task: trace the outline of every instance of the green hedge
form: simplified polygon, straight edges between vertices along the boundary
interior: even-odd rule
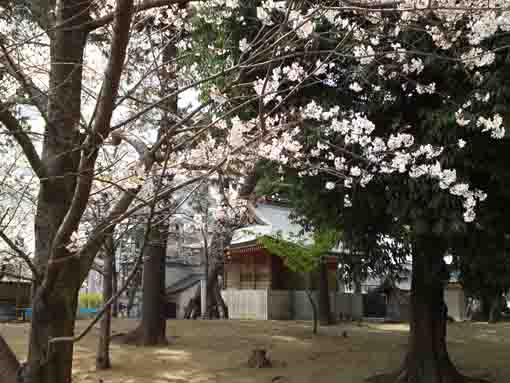
[[[103,302],[102,295],[98,293],[81,293],[79,296],[79,307],[82,308],[97,308],[101,307]]]

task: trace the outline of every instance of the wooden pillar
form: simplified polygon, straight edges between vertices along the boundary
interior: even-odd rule
[[[255,289],[257,288],[256,279],[256,258],[255,260],[256,255],[256,251],[253,251],[251,259],[252,258],[253,276],[253,288]]]
[[[228,274],[230,272],[231,268],[231,261],[230,259],[228,264],[224,265],[223,282],[223,288],[225,288],[225,289],[229,287]]]
[[[268,271],[268,275],[269,281],[268,280],[269,288],[270,289],[275,289],[276,287],[273,280],[273,267],[271,255],[266,251],[264,251],[264,256]]]
[[[242,278],[244,267],[244,258],[242,254],[240,252],[239,257],[239,263],[238,261],[239,267],[239,283],[240,289],[242,289],[244,288],[243,283],[243,278]]]

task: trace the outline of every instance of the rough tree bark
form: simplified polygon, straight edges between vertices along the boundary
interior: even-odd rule
[[[219,284],[219,277],[223,272],[224,262],[223,264],[225,244],[229,244],[234,230],[237,226],[225,226],[216,231],[212,237],[208,247],[207,279],[206,285],[208,290],[206,295],[207,299],[207,309],[204,317],[210,319],[228,319],[229,315],[227,306],[221,294],[221,287]],[[198,288],[194,297],[191,298],[186,308],[184,316],[185,319],[195,319],[200,311],[201,293],[201,289]],[[225,194],[223,179],[221,176],[219,187],[221,196]]]
[[[218,277],[221,272],[222,268],[221,264],[217,263],[209,269],[209,273],[206,284],[209,291],[207,295],[208,299],[207,304],[207,311],[203,316],[201,312],[201,287],[197,288],[194,296],[190,300],[185,310],[184,317],[186,319],[195,319],[201,316],[208,319],[228,319],[228,309],[220,293],[220,287],[218,283]]]
[[[124,343],[147,346],[152,345],[167,345],[165,309],[166,304],[165,287],[165,267],[168,230],[165,224],[161,223],[149,228],[148,242],[145,246],[142,279],[142,318],[138,327],[132,332],[126,335],[124,339]]]
[[[143,269],[143,294],[141,332],[141,345],[150,345],[167,344],[166,331],[166,324],[165,309],[166,305],[165,288],[165,269],[168,229],[166,224],[157,224],[151,231],[147,248],[147,257]]]
[[[333,319],[331,313],[330,301],[328,281],[328,273],[327,264],[325,260],[321,259],[319,266],[320,270],[319,271],[319,319],[321,325],[329,325],[333,324]]]
[[[225,303],[221,294],[221,290],[218,282],[219,276],[222,271],[222,264],[217,263],[210,270],[208,280],[206,285],[208,290],[207,295],[208,300],[207,305],[207,312],[205,317],[210,319],[214,318],[223,319],[228,319],[228,308]]]
[[[138,271],[126,293],[128,299],[126,307],[126,314],[128,318],[131,317],[131,312],[133,308],[135,300],[136,294],[138,290],[142,283],[142,275],[141,271]]]
[[[203,292],[205,296],[205,311],[203,308],[201,309],[202,313],[202,319],[210,319],[214,316],[212,304],[213,296],[210,292],[209,274],[210,264],[210,259],[208,241],[208,231],[207,229],[202,233],[203,239],[204,269],[204,273],[206,277],[205,280],[205,291]],[[208,212],[206,209],[206,217],[208,216]]]
[[[446,341],[447,323],[447,308],[444,302],[444,285],[447,273],[442,256],[443,252],[434,245],[439,242],[431,238],[414,243],[413,252],[412,284],[409,341],[407,353],[401,368],[397,373],[377,376],[368,380],[372,382],[411,383],[451,383],[480,382],[480,380],[466,378],[459,373],[449,357]]]
[[[490,302],[490,306],[488,322],[491,323],[495,323],[499,321],[501,317],[501,293],[500,295],[499,293],[492,297],[492,298]]]
[[[502,296],[498,293],[490,293],[486,291],[481,294],[480,301],[480,305],[479,309],[475,310],[472,315],[472,320],[479,321],[486,321],[490,323],[495,323],[501,319],[501,309],[502,309],[500,300]]]
[[[78,292],[81,284],[91,266],[96,244],[91,245],[86,257],[75,257],[65,248],[65,244],[78,225],[89,197],[95,160],[97,156],[97,147],[108,132],[114,99],[117,92],[128,39],[132,8],[132,0],[119,0],[115,16],[115,24],[111,55],[105,76],[104,91],[98,103],[96,119],[88,139],[83,144],[78,128],[80,124],[83,57],[88,32],[85,25],[91,20],[89,2],[78,0],[62,0],[56,8],[55,19],[60,28],[49,28],[51,65],[47,108],[44,112],[47,122],[44,137],[42,155],[40,159],[30,145],[18,138],[33,169],[41,180],[35,220],[35,252],[34,257],[38,274],[34,284],[32,303],[33,309],[27,361],[19,373],[19,381],[26,383],[71,383],[73,341],[51,342],[55,338],[73,338]],[[75,149],[82,144],[83,156]]]
[[[145,346],[156,345],[164,345],[168,343],[166,335],[166,264],[166,257],[168,233],[168,222],[162,217],[155,216],[156,223],[149,228],[148,243],[145,247],[144,261],[142,279],[142,319],[139,327],[125,337],[126,342]],[[171,116],[177,112],[177,96],[165,100],[163,107],[167,111],[161,121],[161,126],[158,132],[158,141],[166,136],[166,140],[161,147],[165,157],[169,154],[170,148],[167,144],[171,137],[167,134],[175,122]],[[170,65],[163,65],[160,70],[161,96],[164,97],[172,91],[174,73],[167,69]],[[178,53],[174,42],[165,44],[162,55],[163,62],[172,63]],[[159,176],[153,180],[155,191],[159,188],[163,181]]]
[[[83,55],[87,34],[80,26],[88,21],[89,16],[87,3],[80,0],[62,2],[57,17],[59,21],[67,20],[67,28],[56,29],[52,34],[50,50],[51,54],[50,89],[47,118],[48,122],[44,139],[42,161],[50,179],[41,182],[35,221],[35,260],[40,274],[44,275],[47,264],[50,257],[55,236],[71,204],[76,184],[76,177],[61,177],[66,174],[75,174],[78,168],[79,152],[72,149],[80,142],[76,128],[79,124],[81,103],[81,86]],[[73,349],[73,343],[61,343],[48,347],[49,339],[55,337],[68,337],[73,335],[79,285],[78,265],[74,262],[64,262],[59,270],[59,277],[53,288],[42,288],[40,279],[34,283],[33,309],[28,360],[23,372],[23,381],[27,383],[69,383],[71,379],[71,369]]]
[[[112,295],[116,295],[118,290],[118,275],[116,265],[115,258],[115,256],[111,265],[112,269]],[[115,300],[115,301],[112,306],[111,314],[113,318],[117,318],[118,317],[119,305],[118,300]]]
[[[480,310],[477,314],[476,316],[476,320],[484,321],[488,321],[490,316],[491,302],[492,300],[489,294],[483,294],[481,298],[481,305]]]
[[[229,314],[228,307],[225,302],[221,294],[221,288],[218,283],[218,278],[217,276],[215,280],[216,282],[215,286],[212,291],[215,301],[217,302],[218,308],[219,318],[222,319],[227,319],[229,318]],[[219,274],[223,271],[218,271],[218,276]],[[220,270],[220,268],[217,269]]]
[[[100,323],[100,333],[96,358],[96,369],[107,369],[111,368],[110,354],[109,351],[110,347],[111,327],[112,307],[110,306],[106,311],[103,316]],[[108,236],[105,242],[105,246],[103,272],[103,302],[108,302],[113,295],[113,265],[115,261],[114,246],[112,236]]]
[[[16,381],[17,372],[19,367],[19,363],[16,357],[5,341],[0,334],[0,382],[11,383],[17,382]]]

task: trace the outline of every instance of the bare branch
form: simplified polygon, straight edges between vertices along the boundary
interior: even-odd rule
[[[23,151],[33,170],[40,179],[43,179],[47,177],[45,168],[32,142],[28,136],[23,130],[19,122],[9,111],[6,105],[0,102],[0,120],[14,137],[23,150]]]
[[[118,0],[116,8],[114,31],[111,48],[110,56],[96,109],[97,113],[92,131],[84,142],[84,154],[81,159],[78,172],[79,176],[71,205],[56,235],[54,243],[56,247],[64,245],[78,225],[81,218],[87,206],[93,181],[93,175],[99,147],[109,133],[112,114],[115,100],[118,94],[119,85],[126,54],[126,50],[129,40],[130,26],[133,13],[133,0]]]
[[[130,144],[137,152],[140,157],[144,157],[148,150],[148,146],[140,139],[132,134],[122,131],[115,131],[111,134],[115,145],[119,144],[123,140]]]
[[[350,7],[353,7],[361,9],[386,9],[395,8],[402,3],[402,1],[396,0],[390,0],[386,1],[382,0],[378,2],[372,1],[359,1],[341,0],[341,3],[343,3]]]
[[[33,275],[34,279],[38,279],[38,273],[36,268],[29,256],[28,254],[27,254],[16,245],[4,232],[5,231],[0,231],[0,236],[7,245],[22,259],[23,259],[30,269]]]
[[[81,278],[85,278],[92,264],[97,253],[101,247],[106,237],[114,232],[115,226],[112,222],[116,222],[123,214],[127,210],[141,188],[129,191],[124,193],[105,218],[98,224],[89,237],[87,242],[80,251],[78,255],[81,259]]]
[[[48,96],[36,86],[30,78],[26,77],[20,67],[16,64],[3,44],[3,40],[0,36],[0,50],[3,54],[3,61],[9,75],[16,79],[30,97],[32,104],[35,105],[45,120],[47,120],[47,116]]]
[[[95,134],[104,137],[108,134],[110,127],[110,122],[115,100],[118,94],[119,85],[126,54],[126,50],[129,40],[130,25],[133,13],[133,0],[118,0],[116,10],[116,20],[113,30],[114,36],[113,36],[109,62],[105,74],[105,79],[102,86],[100,96],[97,107],[97,115],[94,124],[93,130]]]
[[[191,0],[146,0],[134,7],[134,13],[135,13],[159,7],[167,6],[175,4],[183,5],[187,4]],[[102,27],[108,24],[114,20],[115,14],[116,13],[112,13],[97,19],[86,25],[87,30],[91,31],[98,28]]]

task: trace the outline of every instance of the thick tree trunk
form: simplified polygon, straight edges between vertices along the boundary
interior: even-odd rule
[[[126,308],[126,314],[128,318],[131,317],[131,312],[133,308],[137,291],[138,291],[142,283],[142,274],[140,270],[139,270],[131,283],[131,285],[127,292],[127,296],[128,300]]]
[[[320,325],[329,325],[333,323],[331,312],[328,281],[328,272],[327,265],[325,260],[321,260],[319,267],[320,267],[319,284],[319,307]]]
[[[428,246],[434,246],[434,242],[430,241],[413,249],[412,291],[411,296],[410,330],[408,350],[403,366],[398,373],[379,376],[369,379],[373,382],[424,383],[460,383],[469,381],[459,373],[451,361],[447,350],[446,339],[447,317],[447,309],[443,299],[443,290],[445,275],[444,262],[442,258],[440,249],[429,249]]]
[[[2,336],[0,334],[0,382],[5,383],[12,383],[16,382],[17,372],[19,367],[19,363],[16,357]]]
[[[139,327],[125,338],[125,342],[139,344],[146,346],[167,344],[166,331],[166,308],[167,304],[166,295],[166,258],[168,231],[168,223],[156,216],[155,220],[160,222],[149,228],[148,242],[145,247],[142,281],[143,288],[142,297],[142,319]],[[162,65],[160,69],[161,89],[161,97],[167,97],[173,90],[175,74],[167,68],[173,67],[173,65]],[[174,43],[167,41],[162,53],[163,63],[172,63],[177,54],[177,49]],[[158,140],[165,135],[175,122],[170,113],[165,113],[161,121],[161,127],[158,132]],[[177,113],[177,95],[166,100],[162,105],[167,111]],[[162,144],[161,148],[162,152],[168,154],[171,149],[169,143],[171,137],[167,135],[167,141]],[[163,185],[162,180],[157,176],[153,181],[155,190]],[[163,162],[166,167],[166,158]]]
[[[212,314],[213,308],[212,302],[213,296],[210,292],[210,288],[211,284],[209,278],[209,254],[207,242],[206,242],[203,250],[204,254],[204,272],[206,277],[205,280],[205,288],[203,292],[205,296],[205,307],[201,308],[203,319],[210,319],[214,316],[213,312]],[[207,241],[207,238],[204,239]]]
[[[100,332],[98,345],[98,349],[96,357],[96,369],[107,369],[111,368],[111,364],[109,351],[110,347],[111,325],[112,309],[111,305],[105,312],[100,323]],[[105,251],[103,271],[103,302],[108,302],[113,295],[113,270],[114,256],[113,241],[111,236],[109,236],[106,241],[105,246]]]
[[[491,298],[490,306],[488,322],[491,323],[495,323],[499,321],[501,317],[501,294],[498,294]]]
[[[206,284],[209,291],[207,295],[208,296],[207,313],[202,317],[209,319],[228,319],[228,308],[223,299],[218,282],[218,276],[221,270],[221,264],[217,264],[210,268],[209,269],[209,273]],[[199,287],[196,291],[194,296],[190,300],[186,308],[184,315],[184,319],[194,319],[201,315],[201,288]]]
[[[74,334],[74,330],[77,306],[78,287],[72,285],[79,279],[79,275],[75,275],[69,270],[65,270],[66,280],[58,283],[48,296],[41,295],[39,287],[33,300],[33,314],[31,324],[30,343],[28,359],[21,373],[21,382],[26,383],[70,383],[72,370],[73,342],[65,341],[51,344],[50,339],[63,337],[72,338]]]
[[[208,290],[206,294],[207,300],[207,311],[204,317],[208,319],[219,318],[226,319],[228,316],[228,309],[222,297],[220,292],[220,288],[218,284],[218,280],[219,272],[221,268],[219,264],[215,264],[212,268],[207,267],[206,270],[208,270],[208,276],[206,284]]]
[[[168,234],[167,227],[163,222],[150,228],[148,238],[148,242],[145,246],[142,280],[143,291],[142,292],[142,319],[140,324],[137,329],[125,336],[124,342],[130,344],[134,344],[146,346],[167,344],[166,331],[166,316],[165,309],[166,305],[165,286],[166,257],[167,239]]]
[[[75,175],[80,159],[79,152],[74,149],[80,142],[78,128],[80,120],[83,53],[87,34],[79,25],[86,23],[89,18],[88,5],[80,0],[70,0],[60,3],[56,17],[57,23],[67,26],[50,32],[51,42],[51,65],[47,116],[48,120],[43,143],[42,160],[49,179],[41,181],[35,220],[35,261],[40,274],[44,276],[56,233],[62,222],[72,200],[76,183]],[[21,378],[24,383],[71,383],[73,344],[69,342],[49,344],[50,339],[56,337],[72,337],[74,333],[74,325],[77,306],[78,282],[80,277],[76,271],[78,264],[70,261],[49,267],[60,267],[59,276],[54,284],[47,288],[41,287],[39,280],[34,283],[33,310],[27,362],[23,369]]]
[[[166,305],[165,288],[165,283],[167,236],[167,227],[162,223],[151,229],[149,237],[149,243],[146,249],[146,258],[143,268],[143,295],[142,310],[141,333],[141,345],[155,345],[167,343],[166,332],[166,322],[165,309]]]
[[[357,294],[362,294],[362,288],[360,280],[359,280],[357,276],[354,282],[354,293]]]
[[[480,311],[478,312],[476,316],[476,320],[485,321],[489,321],[490,314],[491,308],[491,304],[492,300],[490,296],[483,294],[480,300],[481,304]]]
[[[199,286],[196,291],[194,296],[192,297],[188,303],[188,304],[185,309],[184,315],[184,319],[197,319],[201,314],[201,290],[200,286]]]
[[[29,383],[70,383],[72,373],[73,339],[79,287],[90,267],[91,258],[97,251],[95,245],[90,247],[90,252],[80,259],[66,249],[66,243],[72,231],[76,230],[90,196],[90,178],[93,173],[99,140],[89,135],[91,145],[83,146],[80,131],[83,55],[88,32],[85,26],[90,20],[90,2],[79,0],[62,0],[57,3],[47,1],[42,10],[48,14],[53,14],[56,27],[51,26],[46,32],[50,39],[50,66],[47,108],[43,110],[46,122],[40,163],[32,158],[32,167],[40,178],[40,183],[34,229],[35,241],[34,263],[37,270],[33,288],[31,328],[27,361],[19,371],[18,382]],[[110,125],[111,110],[116,93],[120,70],[112,65],[111,71],[107,73],[102,101],[99,105],[94,130],[104,139],[104,128]],[[112,45],[111,63],[123,63],[131,15],[132,1],[123,0],[117,9],[123,8],[128,13],[116,12],[114,30],[118,39]],[[82,152],[87,154],[81,157]]]
[[[221,294],[221,289],[218,283],[217,284],[218,279],[216,276],[216,282],[215,287],[212,292],[213,292],[216,303],[218,308],[219,318],[222,319],[228,319],[229,315],[228,308]]]
[[[406,360],[403,375],[407,382],[422,383],[452,383],[462,381],[462,378],[452,363],[448,355],[446,342],[447,310],[443,298],[444,293],[443,289],[444,277],[443,261],[440,254],[433,251],[428,252],[418,248],[413,257],[412,289],[411,298],[411,311],[410,315],[411,323],[408,354]],[[430,246],[434,244],[425,244]]]
[[[489,323],[493,323],[497,322],[500,318],[501,312],[501,306],[499,300],[501,295],[488,293],[486,292],[481,295],[480,300],[480,306],[479,310],[475,311],[473,316],[473,320],[480,321],[488,321]]]

